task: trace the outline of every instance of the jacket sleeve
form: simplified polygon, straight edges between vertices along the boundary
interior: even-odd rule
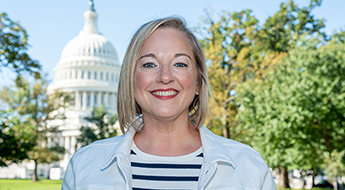
[[[261,190],[277,190],[277,188],[275,182],[271,173],[269,169],[267,168],[268,169],[265,176]]]
[[[262,185],[261,190],[277,190],[276,184],[274,180],[271,172],[269,168],[266,163],[260,155],[258,152],[257,156],[258,160],[257,158],[258,163],[257,161],[258,170],[262,177],[261,179],[262,181]]]
[[[75,187],[75,178],[74,165],[74,161],[73,157],[72,157],[69,162],[67,168],[66,172],[64,176],[64,181],[63,179],[61,190],[73,190],[77,189]]]

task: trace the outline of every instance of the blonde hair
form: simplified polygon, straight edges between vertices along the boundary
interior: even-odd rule
[[[197,83],[199,87],[199,95],[195,95],[193,100],[189,107],[190,116],[189,117],[197,129],[200,128],[206,117],[208,106],[208,98],[210,93],[208,81],[206,62],[203,50],[198,40],[195,36],[186,26],[184,19],[174,16],[173,17],[169,17],[153,20],[141,26],[136,32],[132,38],[126,52],[121,69],[118,89],[117,102],[118,118],[122,132],[125,133],[128,128],[141,114],[141,108],[136,102],[134,95],[134,75],[136,63],[139,57],[139,54],[144,44],[151,34],[159,28],[170,28],[175,29],[183,33],[190,41],[196,63],[197,73]]]

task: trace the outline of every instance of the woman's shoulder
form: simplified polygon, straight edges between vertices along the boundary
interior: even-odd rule
[[[123,134],[122,136],[118,136],[110,138],[99,140],[92,143],[77,150],[75,154],[73,156],[74,158],[81,157],[93,157],[105,156],[116,149],[117,145],[122,141],[123,137]]]
[[[250,146],[246,144],[239,142],[235,140],[230,139],[222,137],[217,135],[217,137],[218,141],[222,144],[233,154],[245,154],[249,156],[257,157],[261,158],[260,153]]]
[[[208,138],[212,139],[212,140],[208,142],[214,143],[219,145],[224,149],[221,151],[228,151],[233,159],[238,160],[245,158],[251,159],[252,160],[256,160],[259,162],[266,164],[263,160],[260,154],[260,153],[250,146],[246,144],[227,138],[217,135],[210,131],[211,130],[206,129],[205,132],[207,134]]]

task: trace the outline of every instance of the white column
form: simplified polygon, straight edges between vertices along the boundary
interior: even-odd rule
[[[87,95],[86,91],[83,91],[83,104],[82,109],[85,110],[87,106]]]
[[[113,93],[109,93],[109,110],[112,110],[113,108]]]
[[[76,136],[71,136],[71,154],[72,156],[75,152],[76,147],[75,149],[76,146],[76,142],[77,144],[76,140]]]
[[[102,105],[101,102],[101,100],[102,92],[98,92],[97,95],[97,105],[98,107]]]
[[[72,74],[72,79],[76,79],[75,78],[76,72],[75,74],[76,71],[75,70],[71,70]]]
[[[80,109],[80,95],[79,91],[76,91],[75,94],[75,105],[76,109]]]
[[[78,79],[83,79],[81,78],[82,72],[82,70],[78,70]]]
[[[65,138],[65,142],[64,147],[66,152],[65,153],[64,159],[67,160],[70,158],[70,137],[66,136]]]
[[[104,103],[106,108],[109,108],[109,92],[106,92],[104,98]]]
[[[98,103],[98,92],[94,92],[95,96],[94,94],[94,107],[98,107],[99,106]]]
[[[59,146],[62,147],[64,146],[64,137],[62,136],[57,137],[59,138]]]
[[[116,104],[116,100],[117,102],[116,97],[116,93],[114,93],[112,94],[113,100],[112,99],[113,103],[113,110],[116,110],[117,109]]]
[[[91,91],[90,96],[90,108],[93,108],[94,106],[94,91]]]

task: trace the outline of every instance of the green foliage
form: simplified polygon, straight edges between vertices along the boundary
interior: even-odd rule
[[[333,151],[330,153],[326,155],[326,160],[324,164],[325,171],[327,178],[331,180],[333,183],[338,181],[338,178],[345,176],[345,150],[341,151]]]
[[[33,75],[36,79],[40,77],[40,72],[41,66],[38,61],[32,60],[26,52],[29,46],[27,42],[28,40],[28,35],[24,28],[17,23],[11,20],[6,13],[0,13],[0,70],[5,67],[10,69],[18,74],[18,80],[21,73],[24,72],[28,72]]]
[[[12,144],[15,140],[17,145],[23,141],[28,143],[29,148],[24,149],[20,148],[12,157],[2,157],[2,159],[6,159],[6,162],[17,161],[27,158],[34,161],[36,163],[50,163],[54,161],[60,160],[59,155],[65,150],[58,146],[58,142],[48,143],[47,139],[50,134],[58,131],[58,126],[54,126],[52,121],[61,120],[62,122],[65,117],[64,112],[71,102],[71,95],[57,91],[47,93],[48,81],[44,78],[36,79],[32,85],[22,77],[19,77],[14,86],[4,87],[1,92],[0,97],[8,108],[5,113],[8,117],[0,119],[3,127],[1,128],[2,134],[14,134],[9,138],[13,139],[5,141],[1,154],[9,155],[10,148],[14,145]],[[12,133],[8,133],[9,130]],[[21,139],[19,142],[17,139]]]
[[[212,89],[213,97],[212,111],[206,121],[206,125],[211,127],[213,131],[226,137],[234,139],[241,140],[243,131],[235,126],[239,125],[236,117],[238,110],[236,94],[237,87],[249,80],[261,79],[263,74],[271,70],[276,63],[285,56],[288,51],[298,43],[301,34],[305,34],[309,36],[317,35],[321,39],[327,40],[326,35],[320,31],[324,26],[324,21],[319,19],[315,19],[311,13],[314,8],[321,5],[321,0],[312,0],[309,6],[300,8],[292,1],[281,4],[280,9],[276,14],[268,18],[263,25],[259,25],[259,21],[252,15],[252,11],[248,10],[233,13],[225,12],[222,13],[218,22],[215,22],[207,13],[207,18],[205,18],[203,27],[206,32],[206,38],[201,40],[209,66],[209,81]]]
[[[280,10],[273,16],[268,18],[264,24],[262,29],[258,33],[260,40],[260,45],[264,49],[271,50],[279,52],[288,52],[290,48],[294,46],[298,39],[298,36],[306,34],[312,35],[316,34],[325,39],[327,38],[325,33],[320,30],[325,27],[323,19],[315,19],[311,12],[313,11],[313,9],[321,5],[322,0],[311,0],[309,6],[305,7],[299,7],[295,4],[293,0],[291,0],[286,3],[282,3],[280,6]]]
[[[237,90],[238,103],[241,107],[240,111],[237,116],[238,120],[241,121],[241,128],[246,131],[246,141],[261,153],[264,158],[271,167],[283,166],[289,169],[315,170],[322,165],[327,157],[328,152],[337,151],[341,151],[345,149],[345,69],[345,44],[332,41],[329,44],[320,46],[320,41],[313,39],[302,41],[300,46],[290,50],[288,55],[278,64],[276,64],[274,70],[264,76],[263,80],[253,80],[241,85]]]
[[[88,126],[82,126],[80,130],[81,131],[81,135],[77,139],[78,145],[85,146],[97,140],[105,139],[106,138],[113,137],[117,135],[117,131],[114,127],[114,125],[117,120],[117,115],[111,115],[106,109],[104,105],[103,106],[94,108],[91,113],[91,116],[85,117],[84,119],[89,122]]]
[[[25,121],[20,121],[20,117],[14,117],[10,118],[6,111],[2,111],[0,114],[1,119],[0,122],[0,166],[5,166],[11,162],[17,163],[23,160],[28,158],[27,152],[32,150],[35,145],[35,140],[32,135],[35,127],[30,124],[29,122]],[[7,118],[9,119],[3,119]]]

